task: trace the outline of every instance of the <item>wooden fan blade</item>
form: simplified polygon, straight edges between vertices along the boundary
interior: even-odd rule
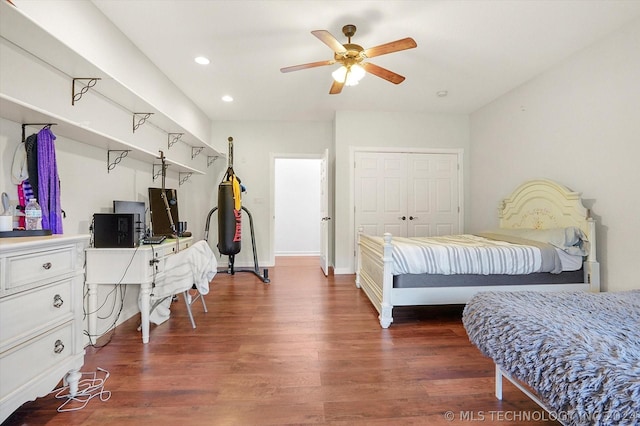
[[[281,68],[280,70],[283,74],[284,73],[300,70],[317,67],[323,66],[330,65],[334,64],[337,61],[333,60],[327,60],[325,61],[321,61],[310,63],[293,66]]]
[[[334,52],[338,53],[342,53],[346,52],[346,49],[332,34],[325,30],[315,30],[310,32],[334,51]]]
[[[341,93],[342,89],[344,86],[344,82],[341,83],[334,80],[332,86],[331,86],[329,94],[337,94]]]
[[[365,50],[364,53],[366,57],[370,58],[399,51],[413,48],[417,47],[416,42],[411,38],[405,38],[370,48]]]
[[[370,73],[393,83],[398,84],[404,81],[406,78],[396,73],[376,65],[371,63],[362,63],[361,65],[366,71]]]

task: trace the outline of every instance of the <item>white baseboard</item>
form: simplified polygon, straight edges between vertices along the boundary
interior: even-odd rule
[[[307,257],[316,256],[320,256],[320,252],[277,252],[276,251],[275,256],[288,256],[292,257],[301,256],[309,256]]]
[[[348,268],[334,268],[334,274],[337,275],[350,275],[355,273],[355,272]]]

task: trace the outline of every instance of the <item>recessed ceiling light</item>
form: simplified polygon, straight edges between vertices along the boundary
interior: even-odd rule
[[[225,102],[231,102],[233,101],[233,97],[229,95],[223,95],[221,99]]]
[[[194,59],[196,63],[203,65],[208,65],[210,62],[211,61],[207,58],[202,56],[199,56]]]

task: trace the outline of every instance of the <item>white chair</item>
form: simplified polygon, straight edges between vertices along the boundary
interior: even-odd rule
[[[184,291],[183,295],[187,309],[188,314],[192,325],[192,328],[196,329],[196,326],[191,309],[191,305],[193,305],[197,300],[201,300],[203,307],[204,312],[206,313],[208,312],[204,297],[198,290],[195,284],[188,290]],[[196,296],[194,297],[190,294],[190,290],[196,290]]]

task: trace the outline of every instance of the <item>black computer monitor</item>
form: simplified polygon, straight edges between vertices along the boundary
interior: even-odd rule
[[[162,188],[149,188],[149,194],[150,214],[152,226],[152,235],[156,236],[163,235],[170,237],[174,235],[171,226],[167,212],[166,205],[162,197]],[[164,189],[165,193],[176,232],[179,220],[177,190],[173,189]]]
[[[143,239],[146,235],[146,207],[144,201],[134,201],[114,200],[113,205],[114,213],[122,213],[120,214],[129,213],[134,214],[134,227],[136,234],[136,240],[139,241]]]

